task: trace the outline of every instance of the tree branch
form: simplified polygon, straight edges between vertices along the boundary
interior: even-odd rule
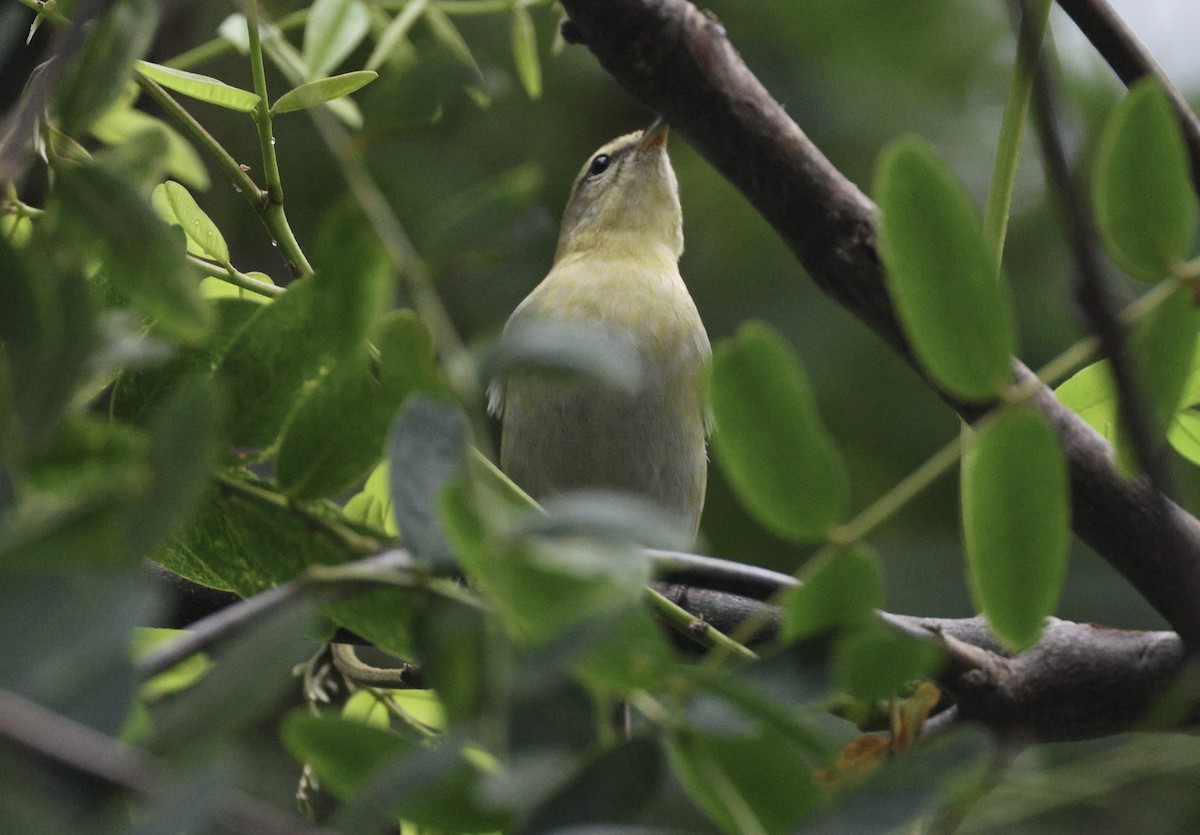
[[[605,69],[644,104],[664,116],[771,224],[824,292],[856,315],[910,364],[916,365],[885,288],[875,232],[876,206],[828,161],[742,62],[719,22],[684,0],[561,0],[571,16],[571,34],[586,43]],[[1068,461],[1072,490],[1073,527],[1077,533],[1130,581],[1192,647],[1200,646],[1200,521],[1173,504],[1160,499],[1145,479],[1126,480],[1113,469],[1109,445],[1043,386],[1029,402],[1048,416],[1058,432]],[[1157,548],[1166,527],[1162,507],[1178,533],[1179,550],[1169,554]],[[967,420],[977,419],[985,410],[941,395]],[[1016,383],[1031,381],[1034,374],[1019,361],[1013,361]]]
[[[1143,45],[1106,0],[1057,0],[1058,6],[1067,14],[1125,85],[1129,86],[1144,76],[1152,75],[1164,89],[1180,122],[1191,161],[1193,187],[1200,194],[1200,121],[1175,86]]]

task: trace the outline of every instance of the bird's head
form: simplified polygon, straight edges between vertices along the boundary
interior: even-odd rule
[[[677,181],[666,150],[668,126],[659,118],[644,130],[617,138],[598,149],[585,164],[576,179],[565,211],[555,261],[570,255],[602,252],[612,255],[627,254],[660,253],[677,260],[683,249],[682,218]]]

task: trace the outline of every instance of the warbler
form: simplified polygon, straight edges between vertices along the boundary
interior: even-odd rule
[[[502,417],[501,468],[536,500],[572,489],[597,488],[624,491],[649,500],[696,534],[706,491],[708,425],[702,379],[711,351],[705,328],[677,266],[684,245],[678,183],[666,150],[668,126],[659,118],[649,128],[614,139],[592,155],[576,177],[564,217],[550,273],[513,312],[505,332],[536,323],[572,324],[597,330],[630,347],[641,368],[635,386],[624,388],[594,380],[568,382],[533,373],[519,373],[491,387],[491,408]]]

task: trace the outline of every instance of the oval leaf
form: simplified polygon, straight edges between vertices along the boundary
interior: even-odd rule
[[[939,385],[955,396],[975,402],[993,399],[1009,382],[1015,338],[1011,311],[968,196],[926,143],[911,138],[894,143],[882,156],[874,192],[882,213],[880,230],[887,285],[901,322],[921,364]]]
[[[847,479],[839,453],[821,422],[806,375],[795,354],[779,335],[761,322],[745,325],[735,338],[718,344],[713,356],[711,401],[716,427],[713,451],[742,502],[764,526],[795,541],[810,541],[822,539],[829,528],[843,519],[848,505]]]
[[[249,112],[257,106],[260,98],[257,94],[228,85],[217,79],[144,61],[139,61],[135,64],[139,72],[164,87],[199,100],[240,112]]]
[[[348,73],[302,84],[280,97],[272,107],[271,112],[276,115],[304,109],[340,98],[359,89],[374,80],[379,75],[375,72],[363,70]]]
[[[519,77],[527,95],[532,99],[540,98],[542,87],[541,69],[538,55],[536,33],[531,15],[525,7],[519,6],[513,8],[512,35],[512,48],[515,66]]]
[[[200,207],[190,193],[181,184],[168,180],[161,187],[169,206],[188,238],[198,246],[202,254],[222,264],[228,265],[230,257],[228,247],[216,225]]]
[[[1018,650],[1036,642],[1046,617],[1053,613],[1063,584],[1068,553],[1070,513],[1066,463],[1056,434],[1042,414],[1027,406],[1013,406],[993,425],[985,430],[963,458],[961,484],[963,521],[970,586],[977,606],[986,615],[993,630],[1008,645]]]
[[[1186,150],[1173,111],[1163,90],[1150,78],[1133,86],[1115,110],[1102,137],[1093,189],[1097,221],[1106,245],[1115,262],[1137,278],[1153,282],[1168,275],[1173,265],[1187,256],[1192,244],[1198,211],[1190,182],[1190,170]]]
[[[311,6],[304,34],[303,55],[312,76],[319,77],[324,76],[339,65],[358,46],[369,30],[370,14],[365,4],[357,0],[317,0]]]

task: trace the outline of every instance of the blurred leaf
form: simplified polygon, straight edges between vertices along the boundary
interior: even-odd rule
[[[860,628],[844,636],[837,645],[834,660],[836,675],[840,688],[855,698],[873,700],[889,698],[911,681],[928,676],[940,659],[940,650],[934,643],[922,641],[879,624],[867,622]]]
[[[379,351],[379,361],[370,364],[365,356],[354,354],[346,356],[306,391],[282,430],[276,473],[283,491],[303,499],[335,495],[362,480],[383,455],[386,437],[396,412],[408,396],[416,391],[435,392],[440,386],[430,333],[411,311],[400,310],[386,316],[379,322],[374,341]]]
[[[0,586],[0,629],[6,635],[21,636],[21,641],[5,642],[0,651],[0,686],[107,734],[115,736],[126,719],[136,693],[136,682],[129,652],[130,639],[135,628],[157,617],[159,604],[146,576],[134,569],[89,570],[80,561],[70,573],[4,573]]]
[[[367,6],[358,0],[315,0],[310,9],[304,33],[303,55],[312,76],[318,78],[325,76],[344,61],[369,32],[370,16]]]
[[[217,392],[209,379],[194,377],[181,380],[150,422],[148,460],[152,479],[134,509],[130,534],[133,552],[149,557],[157,546],[196,510],[218,455],[219,403]]]
[[[376,44],[364,68],[368,70],[376,70],[391,56],[398,45],[403,41],[414,24],[421,17],[429,0],[409,0],[400,11],[390,22],[377,39]]]
[[[1168,432],[1168,441],[1179,454],[1194,464],[1200,465],[1200,343],[1193,355],[1188,378],[1178,404],[1178,408]]]
[[[1053,613],[1064,581],[1069,548],[1070,514],[1066,462],[1056,433],[1042,414],[1028,406],[1010,406],[965,453],[962,466],[962,510],[969,579],[974,600],[997,635],[1013,649],[1024,649],[1037,641],[1046,617]]]
[[[757,520],[776,533],[796,541],[819,540],[846,515],[848,503],[847,478],[841,458],[821,420],[806,375],[791,348],[772,330],[761,322],[744,325],[735,338],[720,342],[713,351],[711,401],[716,425],[713,443],[716,456],[741,500]]]
[[[114,173],[97,166],[79,166],[58,172],[55,212],[64,234],[79,242],[84,242],[103,256],[103,274],[114,287],[128,295],[133,305],[165,332],[184,340],[197,340],[207,328],[207,311],[199,297],[198,278],[186,262],[182,242],[156,214],[145,199]]]
[[[218,35],[227,41],[240,53],[244,55],[248,54],[249,48],[249,40],[246,17],[240,13],[234,13],[225,18],[217,28]],[[279,35],[277,28],[264,26],[262,36],[269,34],[274,37]]]
[[[220,278],[210,276],[203,279],[200,284],[201,296],[206,299],[234,299],[250,302],[261,305],[269,303],[272,298],[233,284]],[[268,285],[275,286],[271,277],[262,272],[252,271],[245,274],[249,277]]]
[[[1145,316],[1134,329],[1128,343],[1152,428],[1158,433],[1165,433],[1178,410],[1190,373],[1200,331],[1200,314],[1191,287],[1178,287],[1171,296]]]
[[[434,599],[420,609],[414,633],[420,663],[429,685],[441,698],[449,723],[452,727],[472,720],[488,707],[490,691],[495,684],[489,676],[494,656],[496,636],[490,633],[485,614],[477,609],[442,599]]]
[[[1107,361],[1101,361],[1087,366],[1059,385],[1055,392],[1060,401],[1075,412],[1108,441],[1116,445],[1118,438],[1116,402],[1116,395]]]
[[[642,377],[641,359],[629,342],[604,329],[563,322],[539,322],[508,328],[481,364],[481,377],[495,381],[490,392],[492,411],[497,411],[496,404],[502,402],[503,380],[511,374],[525,372],[557,372],[564,375],[580,375],[627,393],[635,393]]]
[[[164,87],[202,101],[240,112],[251,112],[258,104],[261,98],[257,94],[231,86],[217,79],[198,74],[144,61],[138,61],[136,65],[139,72]]]
[[[279,98],[271,108],[271,114],[277,115],[309,108],[349,94],[363,87],[379,76],[375,71],[357,71],[305,83],[289,91]]]
[[[836,626],[857,624],[867,620],[883,605],[883,588],[882,569],[876,553],[864,544],[833,551],[808,563],[801,574],[802,586],[785,592],[781,602],[784,608],[783,637],[789,641],[811,636]]]
[[[541,69],[538,54],[536,31],[529,10],[522,6],[514,6],[512,14],[512,52],[518,76],[529,98],[536,99],[540,98],[542,90]]]
[[[57,109],[61,131],[70,136],[79,136],[117,100],[130,77],[135,61],[149,49],[158,20],[158,3],[153,0],[115,0],[103,13],[97,25],[90,29],[83,47],[68,67],[58,88]]]
[[[888,756],[884,750],[885,760],[863,780],[849,780],[851,790],[841,795],[839,804],[814,820],[812,829],[817,832],[869,833],[924,831],[939,810],[954,809],[963,797],[991,797],[985,785],[994,753],[989,735],[980,729],[958,726],[925,741],[902,756]],[[887,740],[881,737],[860,737],[864,745],[878,748],[879,742],[871,743],[866,740],[881,740],[886,748]]]
[[[92,124],[90,131],[100,141],[110,145],[117,144],[144,130],[158,130],[166,138],[167,152],[164,162],[168,173],[190,187],[206,191],[210,184],[209,176],[200,157],[190,143],[171,127],[157,118],[128,106],[117,106],[109,110]]]
[[[813,781],[811,770],[791,745],[776,735],[764,732],[742,737],[722,737],[685,730],[674,733],[668,749],[672,766],[690,796],[725,831],[733,833],[790,833],[801,819],[816,809],[821,802],[821,792]]]
[[[387,763],[411,751],[415,745],[392,731],[351,720],[327,715],[315,716],[304,710],[295,710],[288,715],[280,730],[285,747],[299,760],[311,764],[322,781],[338,796],[347,800],[362,791],[370,779]]]
[[[467,86],[466,91],[479,107],[486,107],[491,99],[483,87],[484,76],[467,43],[449,16],[435,4],[431,3],[425,7],[424,19],[436,41],[466,69],[477,82],[479,86]]]
[[[457,406],[438,401],[421,393],[409,398],[393,423],[388,444],[388,456],[390,475],[390,496],[397,525],[403,542],[416,556],[430,561],[437,570],[454,565],[454,557],[438,516],[440,496],[449,481],[463,470],[468,446],[468,429],[465,415]]]
[[[203,257],[228,265],[230,256],[227,245],[220,231],[187,190],[176,182],[168,181],[156,187],[152,196],[152,202],[165,221],[181,226],[188,240],[188,249]]]
[[[1190,168],[1184,143],[1172,107],[1157,81],[1145,79],[1132,86],[1110,117],[1099,148],[1093,191],[1098,225],[1111,256],[1122,268],[1143,281],[1156,281],[1166,276],[1190,251],[1196,230],[1197,208],[1190,181]]]
[[[637,823],[642,810],[656,793],[663,778],[665,762],[657,741],[643,737],[636,737],[619,744],[590,759],[537,813],[526,831],[539,832],[557,831],[572,826],[595,827],[605,824]]]
[[[874,192],[882,214],[880,234],[888,288],[906,333],[922,365],[939,385],[955,396],[971,401],[986,401],[998,395],[1011,379],[1015,337],[1011,311],[968,195],[931,148],[919,139],[897,140],[881,155]]]
[[[553,496],[542,504],[545,514],[527,514],[514,532],[522,536],[547,537],[587,537],[608,541],[625,542],[649,548],[683,551],[690,547],[694,538],[689,531],[680,525],[680,521],[652,503],[634,495],[604,490],[572,490]]]
[[[314,614],[315,605],[311,600],[298,599],[255,620],[250,627],[212,652],[214,665],[195,686],[151,707],[155,733],[147,746],[153,751],[193,762],[228,747],[232,741],[244,746],[247,735],[295,684],[291,668],[312,653],[311,644],[302,637]]]
[[[56,270],[57,260],[46,255],[50,239],[65,241],[39,221],[37,233],[27,248],[17,253],[6,239],[0,239],[0,317],[0,337],[5,343],[3,355],[9,377],[4,406],[16,422],[15,435],[6,433],[0,440],[0,453],[13,444],[37,445],[58,428],[61,414],[73,397],[98,338],[93,298],[84,279],[73,269]]]

